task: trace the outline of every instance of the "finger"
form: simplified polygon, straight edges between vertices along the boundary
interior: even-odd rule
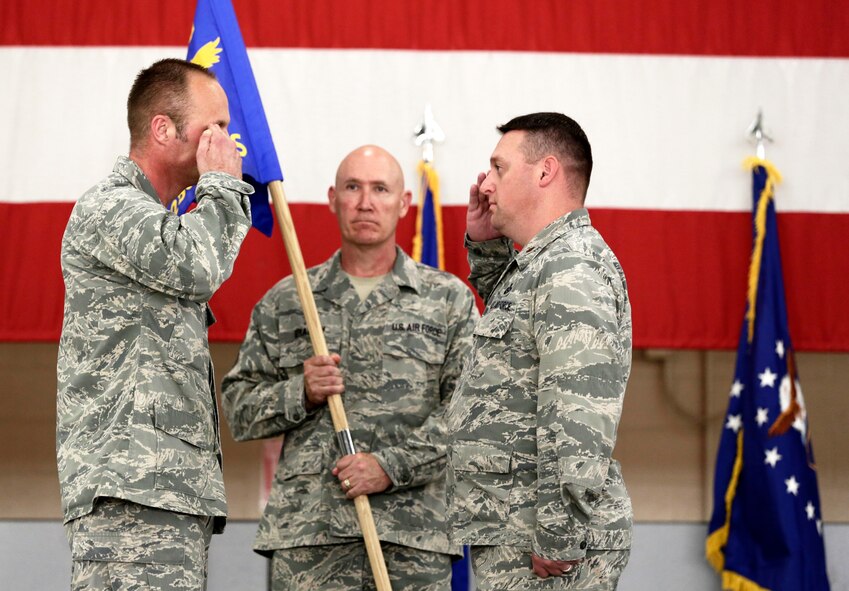
[[[337,368],[330,366],[314,366],[305,369],[305,371],[311,379],[328,381],[337,380],[341,381],[341,373]]]
[[[310,393],[316,396],[319,396],[325,399],[330,396],[335,395],[340,395],[345,391],[341,385],[328,384],[312,383],[310,386]]]
[[[212,136],[212,131],[209,129],[207,129],[202,132],[199,142],[198,151],[208,151],[211,142]]]
[[[356,457],[353,455],[345,455],[338,460],[336,464],[336,469],[340,471],[340,472],[344,470],[349,467]]]
[[[536,575],[541,578],[548,578],[548,573],[538,562],[534,562],[533,566],[533,570]]]
[[[555,563],[553,563],[546,566],[547,570],[550,575],[559,576],[563,574],[564,570]]]
[[[340,383],[329,381],[311,379],[309,383],[311,392],[317,395],[321,395],[325,398],[332,395],[343,394],[344,388]]]
[[[333,356],[327,355],[318,355],[320,356],[315,356],[305,361],[305,365],[317,368],[333,368],[338,369],[337,365],[338,361],[334,360]]]

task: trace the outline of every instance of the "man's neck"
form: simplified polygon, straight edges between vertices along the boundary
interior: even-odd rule
[[[395,244],[390,242],[384,245],[374,246],[363,246],[343,243],[341,250],[341,265],[343,270],[350,275],[357,277],[374,277],[388,274],[394,266],[396,255]]]
[[[525,246],[535,237],[554,221],[582,207],[582,204],[573,200],[568,201],[558,201],[553,203],[547,208],[542,207],[538,209],[530,219],[524,228],[521,236],[511,237],[515,242]]]
[[[129,157],[144,173],[156,191],[156,195],[166,208],[171,202],[185,187],[174,177],[172,168],[154,158],[148,157],[143,153],[131,150]]]

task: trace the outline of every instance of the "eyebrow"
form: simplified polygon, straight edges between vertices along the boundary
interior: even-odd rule
[[[349,183],[353,182],[359,184],[377,184],[386,186],[390,186],[389,185],[388,181],[382,179],[366,180],[355,177],[349,177],[342,180],[343,184]]]

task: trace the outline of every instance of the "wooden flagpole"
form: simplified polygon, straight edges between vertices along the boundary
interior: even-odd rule
[[[300,302],[303,310],[314,353],[318,355],[329,355],[320,321],[291,215],[281,181],[277,180],[269,184],[272,200],[290,264]],[[361,495],[354,498],[355,507],[370,563],[378,591],[391,591],[391,586],[367,495]],[[330,396],[327,400],[336,434],[344,455],[356,453],[351,436],[341,396],[337,394]]]

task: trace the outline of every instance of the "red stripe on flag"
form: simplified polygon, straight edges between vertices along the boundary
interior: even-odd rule
[[[751,246],[750,213],[615,210],[591,209],[593,222],[616,252],[626,272],[633,309],[634,347],[735,349],[745,306],[746,277]],[[49,341],[59,339],[64,294],[59,261],[60,241],[72,204],[0,204],[0,218],[7,222],[0,240],[0,314],[0,341]],[[845,294],[849,289],[849,257],[838,255],[845,250],[845,236],[849,235],[849,215],[784,213],[778,215],[790,326],[797,350],[849,351],[849,315],[845,314]],[[291,272],[276,228],[271,240],[252,230],[243,245],[232,276],[211,301],[218,321],[210,330],[210,338],[219,341],[242,341],[254,303],[278,280]],[[325,205],[295,203],[291,207],[306,265],[316,265],[331,255],[340,244],[335,220]],[[469,274],[462,242],[465,225],[465,207],[455,206],[443,208],[447,269],[463,278]],[[407,215],[399,226],[398,241],[409,253],[412,242],[415,215]],[[833,253],[815,257],[810,253]]]
[[[413,0],[316,0],[233,0],[247,46],[256,47],[359,48],[439,50],[495,50],[643,54],[826,57],[849,57],[849,36],[839,32],[849,30],[849,3],[820,0],[804,2],[747,1],[653,0],[475,0],[432,2]],[[117,2],[113,0],[11,0],[0,4],[0,45],[32,45],[121,46],[144,45],[185,46],[195,10],[195,1],[154,0]]]

